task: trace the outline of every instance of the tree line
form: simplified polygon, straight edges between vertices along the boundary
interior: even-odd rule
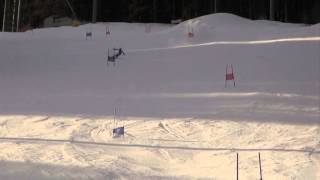
[[[98,5],[97,14],[97,21],[120,22],[150,22],[169,23],[173,20],[180,19],[185,20],[203,15],[222,12],[235,14],[246,18],[255,19],[272,19],[276,21],[311,24],[320,22],[320,0],[230,0],[106,0],[97,0]],[[65,0],[32,0],[22,1],[21,8],[21,24],[33,27],[41,27],[44,19],[50,16],[62,17],[66,16],[75,18]],[[76,14],[76,18],[82,21],[91,21],[92,15],[92,0],[69,0]],[[0,0],[0,19],[3,20],[4,0]],[[271,14],[270,3],[272,1],[273,14]],[[17,0],[6,0],[7,1],[19,1]]]

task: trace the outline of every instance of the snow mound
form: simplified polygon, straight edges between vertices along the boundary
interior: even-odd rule
[[[258,21],[251,20],[234,15],[225,13],[219,13],[215,14],[212,14],[199,17],[185,21],[175,26],[164,29],[154,34],[158,40],[161,39],[167,39],[169,45],[177,45],[201,43],[216,41],[244,41],[262,39],[260,40],[269,39],[286,38],[294,36],[298,37],[315,36],[319,36],[319,29],[315,26],[309,26],[301,24],[294,24],[263,20],[256,20]],[[189,32],[194,32],[194,38],[188,38],[187,35]],[[161,46],[160,45],[164,46],[164,43],[160,44],[159,41],[155,45]]]

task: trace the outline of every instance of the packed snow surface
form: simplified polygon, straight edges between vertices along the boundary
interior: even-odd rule
[[[310,26],[266,21],[253,21],[228,14],[215,14],[189,20],[177,25],[125,23],[108,23],[88,24],[77,27],[64,27],[32,30],[22,33],[0,33],[0,88],[0,179],[180,179],[236,179],[236,154],[239,153],[239,179],[260,179],[258,152],[261,156],[263,179],[277,179],[320,180],[320,24]],[[107,66],[107,52],[113,55],[113,48],[122,48],[126,54]],[[236,87],[230,81],[225,88],[225,73],[227,64],[232,64],[234,68]],[[112,138],[112,129],[119,126],[125,126],[125,137]],[[194,37],[188,37],[188,29],[194,31]],[[92,38],[85,39],[86,32],[92,32]],[[106,37],[106,27],[110,28],[111,34]],[[147,26],[151,26],[151,32],[146,32]],[[113,115],[116,107],[117,114],[115,119]]]

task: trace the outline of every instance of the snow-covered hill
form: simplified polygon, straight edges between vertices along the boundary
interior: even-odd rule
[[[28,179],[49,179],[51,175],[56,179],[106,179],[110,178],[121,179],[194,179],[198,178],[229,179],[235,177],[235,153],[240,152],[240,179],[258,179],[257,153],[261,151],[264,168],[264,177],[268,179],[320,179],[320,118],[319,102],[320,88],[320,24],[310,26],[264,21],[252,21],[228,14],[214,14],[190,20],[175,26],[159,24],[151,24],[151,33],[145,33],[146,24],[112,23],[88,24],[76,28],[68,27],[37,29],[23,33],[0,33],[0,109],[1,169],[7,170],[0,173],[0,179],[20,179],[28,174]],[[126,134],[124,139],[112,139],[111,129],[115,127],[112,116],[115,107],[121,120],[116,123],[125,126]],[[124,48],[126,55],[120,57],[115,67],[111,64],[107,66],[107,49]],[[225,88],[225,72],[227,64],[232,64],[235,70],[236,86]],[[93,38],[86,41],[85,34],[88,30],[93,32]],[[193,29],[195,36],[191,38],[187,36],[188,29]],[[112,34],[106,38],[105,31],[107,25],[110,29]]]

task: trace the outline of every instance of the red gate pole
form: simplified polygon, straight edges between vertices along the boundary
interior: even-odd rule
[[[226,68],[225,81],[225,89],[227,86],[227,76],[228,64],[227,64]]]
[[[234,88],[235,86],[235,78],[233,69],[233,65],[231,63],[232,74],[234,83]]]

